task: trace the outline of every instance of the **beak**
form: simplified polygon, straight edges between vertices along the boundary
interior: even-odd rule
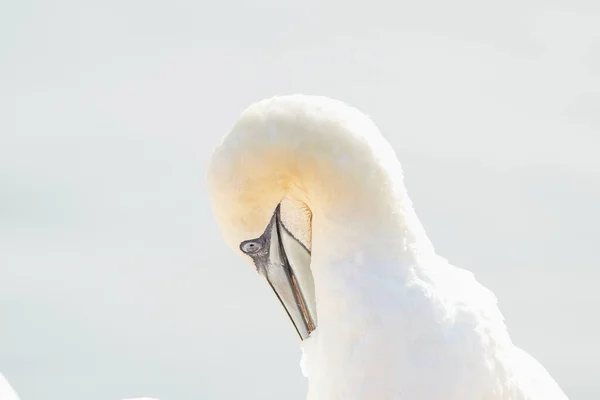
[[[265,231],[259,238],[245,241],[240,244],[240,249],[252,258],[259,273],[266,279],[286,311],[301,339],[305,340],[316,327],[316,304],[313,277],[310,268],[311,255],[309,250],[288,231],[281,221],[280,206],[278,205]]]

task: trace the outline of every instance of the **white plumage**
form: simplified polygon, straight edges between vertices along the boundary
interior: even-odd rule
[[[309,382],[308,400],[561,400],[567,398],[547,371],[532,357],[512,344],[494,294],[478,283],[470,272],[454,267],[436,253],[414,211],[403,182],[402,170],[394,151],[371,120],[359,111],[340,102],[322,97],[294,95],[265,100],[249,107],[216,149],[210,165],[208,178],[215,214],[227,242],[239,253],[241,242],[261,236],[277,204],[281,204],[281,219],[289,231],[311,251],[310,268],[313,277],[318,323],[316,330],[302,344],[302,369]]]
[[[1,372],[0,374],[0,400],[19,400],[19,398],[17,394],[8,381]]]
[[[19,400],[19,397],[8,381],[1,372],[0,374],[0,400]],[[125,400],[157,400],[157,399],[146,397],[141,398],[134,398],[122,399]]]

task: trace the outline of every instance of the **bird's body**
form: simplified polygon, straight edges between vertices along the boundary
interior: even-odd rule
[[[347,260],[341,269],[355,269],[347,275],[321,279],[320,275],[315,276],[315,282],[327,281],[326,287],[317,288],[317,299],[322,292],[328,292],[330,301],[318,305],[319,327],[303,344],[303,370],[309,381],[309,400],[334,399],[358,400],[363,399],[489,400],[566,399],[551,377],[539,363],[512,344],[493,294],[477,282],[469,272],[456,268],[436,256],[424,258],[411,265],[358,257],[354,260]]]
[[[282,300],[281,277],[277,276],[279,264],[290,279],[294,301],[282,301],[303,339],[302,369],[309,382],[308,400],[562,400],[567,398],[545,369],[535,360],[512,343],[493,293],[477,282],[471,273],[453,266],[436,253],[414,211],[403,182],[402,170],[393,150],[370,119],[355,109],[335,100],[309,96],[284,96],[263,101],[250,107],[218,147],[211,162],[209,180],[215,213],[228,243],[234,248],[251,255],[257,268]],[[292,252],[285,255],[286,242],[282,239],[278,249],[270,246],[271,252],[284,253],[283,262],[274,260],[273,254],[255,255],[244,243],[263,234],[255,244],[266,247],[287,231],[306,248],[311,279],[292,283],[303,270]],[[270,228],[278,224],[283,228],[268,235]],[[304,305],[316,302],[316,313]]]

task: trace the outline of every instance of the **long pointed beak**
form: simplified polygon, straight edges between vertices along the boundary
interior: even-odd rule
[[[240,244],[240,249],[252,258],[259,273],[264,276],[283,306],[302,340],[306,339],[316,327],[317,321],[314,282],[310,267],[311,254],[309,250],[290,233],[281,221],[280,206],[278,205],[265,231],[259,238],[245,241]]]

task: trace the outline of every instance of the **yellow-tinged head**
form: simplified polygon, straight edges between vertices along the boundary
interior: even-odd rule
[[[366,235],[379,236],[394,241],[387,247],[410,245],[421,232],[404,187],[401,168],[394,151],[371,120],[361,112],[341,102],[323,97],[294,95],[267,99],[250,106],[216,148],[209,166],[208,181],[215,216],[227,243],[255,266],[266,278],[286,309],[302,338],[307,336],[316,323],[316,310],[313,279],[311,271],[311,256],[317,257],[318,245],[332,249],[338,254],[344,254]],[[416,220],[414,231],[408,229],[408,220]]]

